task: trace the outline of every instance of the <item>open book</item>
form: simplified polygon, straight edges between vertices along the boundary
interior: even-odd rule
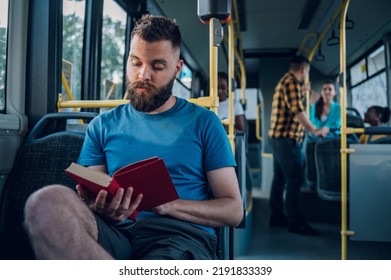
[[[108,191],[108,200],[111,200],[120,186],[126,190],[129,186],[134,189],[132,199],[136,198],[138,194],[144,194],[137,211],[149,210],[162,204],[178,199],[178,196],[169,174],[166,166],[163,160],[156,157],[152,157],[141,161],[130,164],[116,171],[112,177],[105,173],[82,166],[76,163],[72,163],[65,171],[76,183],[81,185],[95,196],[101,189]]]

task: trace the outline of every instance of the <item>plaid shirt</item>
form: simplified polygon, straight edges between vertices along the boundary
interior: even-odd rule
[[[303,104],[305,97],[302,92],[300,83],[291,73],[286,73],[276,86],[272,104],[271,123],[268,135],[274,138],[289,138],[294,139],[300,143],[304,140],[304,128],[295,117],[296,114],[304,111],[304,106]]]

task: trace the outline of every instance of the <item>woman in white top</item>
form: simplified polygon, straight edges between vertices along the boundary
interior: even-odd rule
[[[221,120],[228,118],[229,114],[229,110],[228,89],[228,75],[224,72],[218,72],[218,90],[219,102],[218,115]],[[244,111],[242,106],[236,99],[234,102],[234,113],[235,117],[234,120],[234,124],[235,131],[239,131],[244,132],[245,130],[245,122]]]

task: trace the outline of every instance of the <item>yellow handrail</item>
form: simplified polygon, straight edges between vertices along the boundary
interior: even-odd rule
[[[238,10],[237,0],[233,0],[233,11],[235,11],[231,14],[233,15],[235,19],[233,22],[235,27],[235,38],[237,38],[237,42],[238,44],[235,48],[235,52],[236,58],[240,68],[241,90],[242,95],[241,98],[241,102],[243,106],[245,105],[246,101],[246,72],[244,63],[243,58],[243,52],[241,44],[240,25],[239,11]]]
[[[217,79],[218,63],[218,45],[214,45],[214,36],[216,28],[220,25],[219,21],[217,19],[213,18],[209,20],[209,48],[210,62],[209,66],[210,82],[210,96],[214,98],[214,97],[218,97],[218,83]],[[212,106],[211,105],[210,110],[217,114],[218,112],[218,105],[216,106]]]
[[[62,70],[62,83],[64,87],[67,94],[69,100],[74,100],[74,98],[68,83],[65,76],[64,72]],[[84,124],[84,122],[81,118],[79,121],[80,124]],[[77,112],[78,112],[77,108],[73,108],[74,111]]]
[[[58,107],[59,111],[63,108],[112,108],[122,104],[125,104],[129,102],[129,100],[122,99],[112,100],[72,100],[70,101],[62,99],[62,95],[61,92],[58,96],[57,109]],[[193,98],[187,99],[188,101],[207,108],[214,107],[218,107],[218,97],[213,97],[209,96],[207,97]]]
[[[341,13],[342,10],[344,6],[344,2],[342,4],[338,6],[330,20],[322,32],[318,33],[310,33],[305,36],[297,52],[297,54],[302,54],[300,53],[306,52],[308,53],[307,57],[310,62],[311,62],[315,53],[318,48],[324,37],[336,20]],[[305,93],[307,102],[306,108],[306,112],[309,117],[310,105],[310,91],[306,91]],[[306,43],[313,37],[317,38],[312,48],[306,48]]]
[[[346,122],[346,100],[345,96],[347,87],[346,86],[346,29],[345,31],[346,23],[346,16],[350,0],[343,0],[343,7],[340,18],[340,70],[342,81],[342,87],[340,88],[341,120],[341,189],[341,258],[346,261],[347,257],[347,237],[355,233],[347,229],[347,153],[350,153],[352,151],[347,149]]]
[[[257,106],[256,120],[255,124],[256,128],[256,138],[260,141],[262,141],[261,131],[260,129],[261,123],[261,119],[260,114],[262,107],[262,103],[259,103]]]
[[[233,90],[234,72],[234,66],[235,62],[234,57],[234,29],[232,19],[230,19],[228,23],[229,36],[228,59],[228,91],[229,111],[228,118],[229,122],[228,127],[228,136],[231,146],[233,152],[235,153],[234,130],[234,120],[235,116],[234,111],[234,104],[235,94]]]

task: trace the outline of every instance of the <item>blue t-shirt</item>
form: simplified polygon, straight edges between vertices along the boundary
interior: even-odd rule
[[[137,111],[129,104],[119,106],[112,110],[101,114],[92,120],[88,127],[85,139],[78,163],[82,165],[107,165],[109,176],[120,168],[128,164],[151,157],[156,156],[163,158],[178,194],[181,199],[192,200],[207,200],[209,196],[209,187],[207,181],[206,172],[216,169],[231,166],[237,166],[225,131],[218,117],[211,111],[177,97],[177,102],[170,110],[157,114],[148,114]],[[137,219],[158,215],[153,212],[143,211],[138,214]],[[207,230],[213,232],[212,228]]]

